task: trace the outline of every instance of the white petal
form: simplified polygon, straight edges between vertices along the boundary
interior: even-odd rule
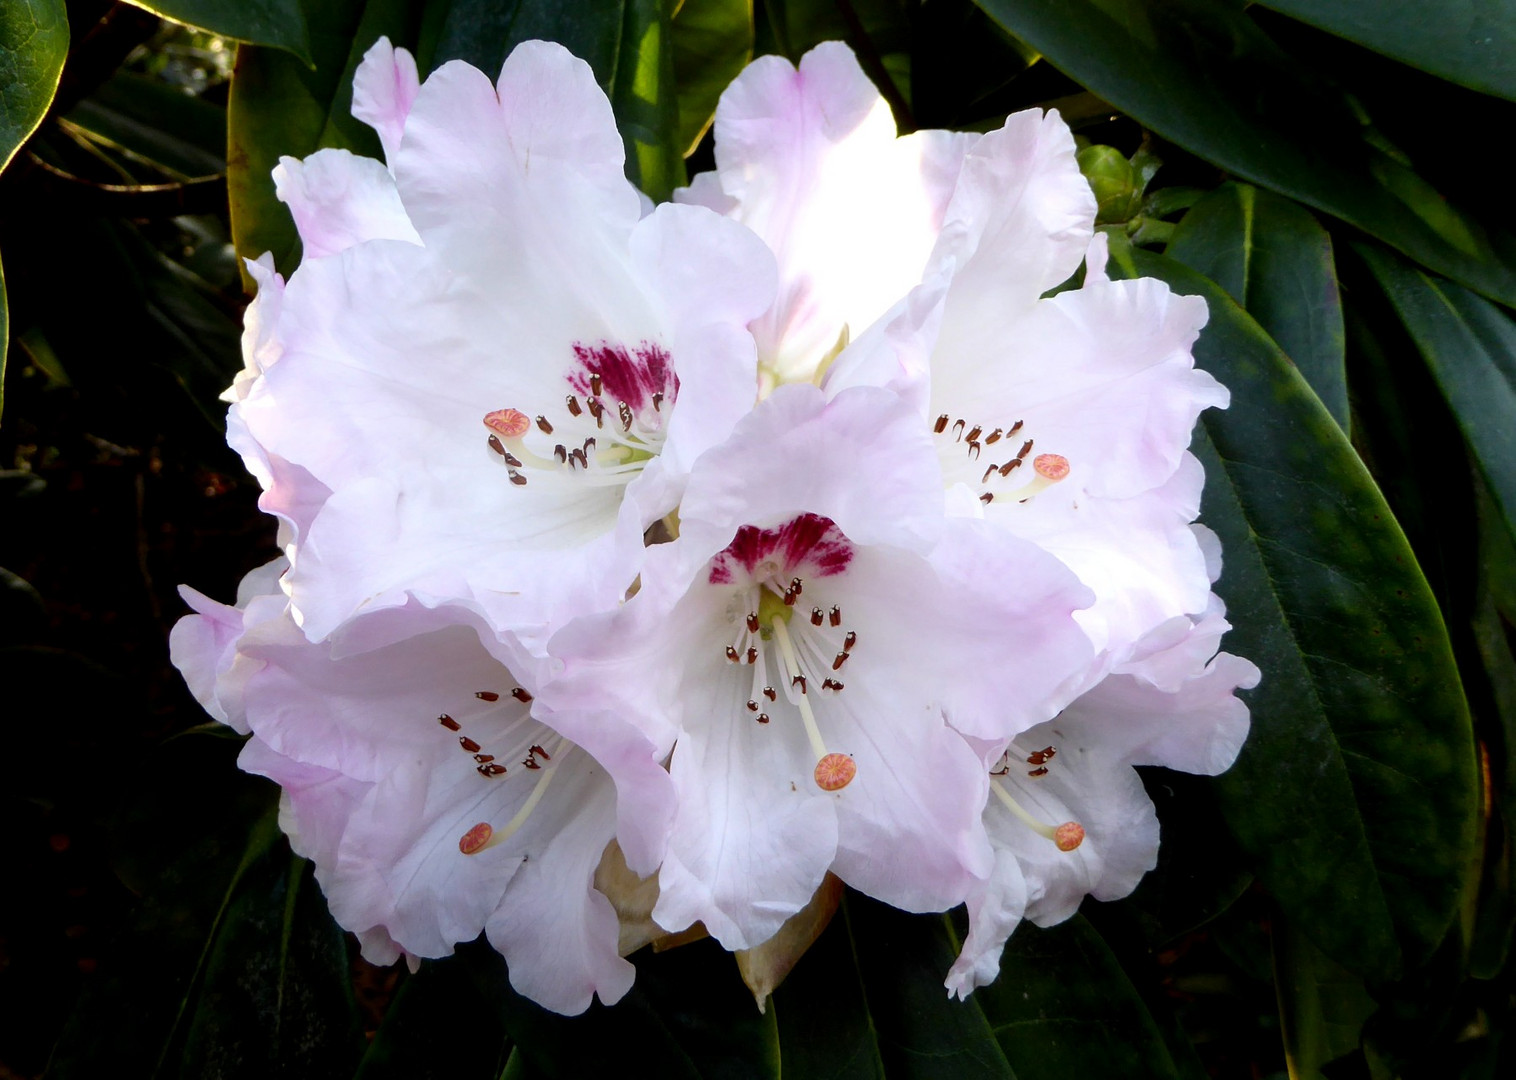
[[[365,54],[354,75],[352,114],[375,130],[379,136],[387,160],[392,168],[396,159],[407,118],[419,88],[419,76],[414,58],[406,49],[394,49],[387,37],[381,37]]]
[[[1000,960],[1005,944],[1022,920],[1027,898],[1027,887],[1018,861],[1011,851],[1001,848],[996,850],[994,871],[967,900],[970,930],[944,984],[952,995],[963,1001],[975,988],[991,984],[999,974]]]
[[[339,149],[323,149],[303,160],[283,156],[273,175],[277,197],[289,207],[302,241],[305,258],[316,258],[337,253],[351,246],[373,239],[394,239],[420,244],[419,236],[407,217],[390,173],[379,162]]]

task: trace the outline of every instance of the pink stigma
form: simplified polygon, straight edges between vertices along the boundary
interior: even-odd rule
[[[488,823],[482,822],[477,824],[467,831],[459,841],[459,851],[466,855],[471,855],[477,853],[487,845],[493,834],[493,829]]]
[[[1082,843],[1085,837],[1085,829],[1077,822],[1069,821],[1057,827],[1054,834],[1054,842],[1060,851],[1068,852],[1077,849]]]
[[[482,419],[485,426],[505,439],[519,439],[530,429],[530,419],[523,413],[516,409],[509,408],[491,411]]]
[[[1061,455],[1049,453],[1038,455],[1034,460],[1034,469],[1041,476],[1052,482],[1060,481],[1066,477],[1070,469],[1069,461]]]
[[[858,772],[856,764],[850,756],[839,753],[828,753],[819,760],[814,771],[814,780],[818,787],[825,791],[838,791],[850,784]]]

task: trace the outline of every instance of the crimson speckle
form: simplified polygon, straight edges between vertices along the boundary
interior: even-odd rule
[[[660,344],[643,341],[632,348],[603,341],[593,345],[574,343],[573,350],[581,370],[569,374],[569,384],[579,393],[599,397],[604,393],[614,400],[626,403],[635,413],[653,407],[653,397],[660,394],[659,403],[677,398],[678,382],[669,353]]]
[[[713,559],[708,579],[711,584],[731,583],[735,566],[740,566],[750,574],[765,560],[776,559],[785,573],[801,572],[807,577],[827,577],[843,572],[852,561],[854,547],[830,519],[814,514],[802,514],[774,530],[745,525],[738,530],[730,545]]]

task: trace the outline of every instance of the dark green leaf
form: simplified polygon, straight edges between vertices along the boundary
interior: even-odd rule
[[[1510,531],[1516,537],[1516,407],[1516,326],[1505,312],[1457,285],[1428,275],[1377,247],[1361,244],[1354,249],[1364,258],[1410,333],[1449,404]]]
[[[375,157],[381,152],[375,134],[351,115],[352,76],[365,51],[383,34],[399,45],[408,43],[417,0],[312,0],[306,10],[314,69],[283,51],[251,46],[239,48],[228,108],[228,183],[234,244],[239,255],[250,259],[272,250],[279,270],[288,275],[298,262],[298,237],[288,212],[275,197],[271,172],[281,156],[304,157],[323,147],[339,147]]]
[[[769,1004],[776,1017],[784,1074],[833,1080],[880,1080],[885,1074],[879,1047],[879,1035],[869,1012],[847,919],[838,914],[775,992]]]
[[[226,134],[226,110],[154,79],[121,71],[68,114],[66,120],[107,143],[153,162],[165,171],[186,178],[225,172]]]
[[[8,299],[6,291],[3,263],[0,263],[0,419],[3,419],[4,399],[4,385],[9,344],[9,312]]]
[[[684,179],[674,83],[673,50],[667,0],[627,0],[595,5],[565,4],[552,0],[453,0],[432,48],[420,58],[426,71],[450,59],[462,59],[494,76],[515,44],[532,39],[556,41],[590,64],[601,87],[609,95],[626,147],[628,177],[654,200],[665,199]]]
[[[1263,5],[1465,86],[1516,100],[1516,4],[1508,0],[1441,0],[1433,6],[1419,0],[1257,0]]]
[[[894,111],[897,121],[908,129],[914,126],[910,118],[910,93],[912,81],[913,30],[905,6],[895,0],[850,0],[844,3],[818,3],[813,0],[770,0],[764,4],[768,24],[762,29],[770,37],[773,48],[798,65],[804,54],[822,41],[842,39],[853,49],[866,73],[879,87]]]
[[[497,1008],[479,992],[463,960],[451,957],[439,960],[426,960],[415,974],[408,976],[391,1002],[359,1068],[356,1080],[493,1080],[500,1075],[511,1048]]]
[[[14,154],[42,121],[56,89],[70,42],[63,0],[9,0],[0,9],[0,173],[8,166]]]
[[[1377,1008],[1361,977],[1351,973],[1325,955],[1287,919],[1275,919],[1272,929],[1275,974],[1280,1002],[1282,1034],[1291,1076],[1312,1077],[1322,1075],[1322,1066],[1359,1051],[1363,1025]]]
[[[1475,836],[1477,793],[1470,719],[1440,614],[1393,515],[1343,434],[1275,343],[1218,286],[1167,258],[1137,251],[1123,270],[1161,277],[1179,292],[1205,295],[1212,317],[1196,347],[1197,362],[1231,388],[1232,407],[1203,416],[1205,434],[1194,446],[1208,472],[1202,519],[1222,537],[1226,568],[1218,587],[1234,624],[1226,648],[1253,660],[1267,674],[1249,696],[1254,725],[1243,753],[1218,785],[1229,823],[1285,911],[1333,959],[1370,979],[1388,979],[1425,959],[1442,941],[1457,908]]]
[[[1503,229],[1482,226],[1452,205],[1402,161],[1381,148],[1346,98],[1280,49],[1237,4],[1183,0],[976,0],[986,11],[1067,74],[1153,130],[1231,172],[1356,225],[1427,266],[1503,303],[1516,305],[1516,238]]]
[[[481,993],[498,1006],[505,1028],[521,1054],[521,1075],[550,1077],[622,1074],[633,1061],[640,1072],[661,1077],[720,1078],[773,1078],[779,1076],[779,1049],[773,1014],[761,1015],[740,979],[733,958],[710,939],[660,953],[646,949],[636,955],[637,980],[632,990],[612,1008],[595,1003],[582,1017],[564,1017],[551,1013],[520,996],[509,985],[503,960],[482,943],[462,949]]]
[[[282,48],[311,64],[314,59],[307,31],[306,15],[300,0],[127,0],[135,5],[173,21],[193,26],[245,43]]]
[[[999,979],[974,994],[1019,1080],[1049,1080],[1102,1075],[1138,1080],[1149,1077],[1176,1080],[1179,1074],[1155,1022],[1107,943],[1081,914],[1048,930],[1025,924],[1014,933],[1002,957]]]
[[[958,951],[958,943],[946,916],[913,916],[849,891],[842,905],[886,1074],[891,1077],[934,1078],[1011,1078],[1015,1076],[976,995],[963,1002],[950,999],[942,983]]]
[[[1331,239],[1309,213],[1292,201],[1245,184],[1227,183],[1195,204],[1182,219],[1165,253],[1216,282],[1236,300],[1287,353],[1344,431],[1350,430],[1341,304]]]
[[[684,0],[672,22],[673,58],[679,117],[677,145],[685,155],[693,152],[709,126],[721,93],[752,57],[754,37],[753,0]]]

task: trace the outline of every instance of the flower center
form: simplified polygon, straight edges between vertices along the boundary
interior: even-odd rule
[[[504,704],[501,693],[493,690],[476,691],[474,697],[485,705],[456,709],[463,721],[446,712],[437,717],[439,725],[456,735],[461,750],[472,757],[476,772],[487,781],[503,780],[512,784],[521,784],[514,776],[536,775],[534,785],[523,804],[503,827],[497,829],[487,821],[472,826],[459,841],[459,851],[470,856],[505,842],[521,828],[538,805],[554,775],[576,745],[530,717],[532,695],[518,685],[506,694],[518,705],[514,707]]]
[[[1024,425],[1019,419],[1008,427],[995,427],[987,432],[984,425],[970,423],[962,417],[953,420],[947,412],[937,416],[932,433],[939,438],[943,450],[953,446],[962,446],[967,462],[973,462],[975,469],[982,457],[989,461],[976,486],[980,489],[980,501],[987,505],[997,500],[1024,502],[1067,477],[1071,464],[1061,455],[1046,452],[1031,459],[1030,478],[1024,478],[1023,468],[1034,447],[1034,439],[1025,439],[1014,454],[1009,453]]]
[[[489,449],[505,469],[512,485],[561,482],[565,479],[592,486],[625,486],[662,450],[668,413],[677,397],[678,381],[667,352],[659,345],[643,342],[634,350],[605,343],[596,346],[574,345],[576,367],[567,374],[567,392],[561,405],[546,407],[533,418],[514,406],[492,410],[483,417]]]
[[[1056,826],[1044,822],[1025,809],[1012,795],[1000,778],[1009,777],[1012,769],[1020,767],[1020,760],[1033,767],[1027,770],[1027,776],[1034,780],[1050,774],[1049,764],[1057,754],[1057,749],[1051,745],[1028,753],[1011,743],[990,775],[991,790],[1011,814],[1039,835],[1053,842],[1060,851],[1069,852],[1078,848],[1086,836],[1082,825],[1075,821],[1068,821]]]

